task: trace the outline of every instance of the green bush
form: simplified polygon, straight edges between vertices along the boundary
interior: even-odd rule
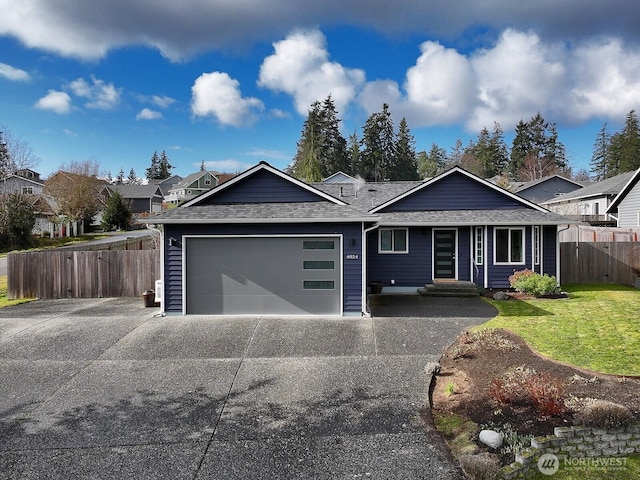
[[[515,272],[509,278],[510,285],[517,291],[536,296],[537,297],[554,293],[557,289],[557,280],[555,276],[543,275],[527,269]]]

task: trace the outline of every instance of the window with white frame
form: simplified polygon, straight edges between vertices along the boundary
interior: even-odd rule
[[[525,254],[524,242],[525,228],[495,228],[494,233],[494,262],[498,264],[524,264]]]
[[[33,193],[33,187],[29,186],[23,186],[22,189],[22,194],[27,195],[32,195]]]
[[[408,253],[408,229],[404,228],[394,229],[389,229],[381,228],[379,231],[379,253]]]
[[[483,265],[484,253],[484,236],[483,227],[475,227],[475,261],[476,265]]]
[[[640,226],[640,209],[637,213],[637,225]]]
[[[540,265],[541,238],[541,234],[540,227],[535,225],[534,230],[534,242],[533,246],[534,250],[534,264],[536,265]]]

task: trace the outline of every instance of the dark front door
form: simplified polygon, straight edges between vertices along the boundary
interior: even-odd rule
[[[434,230],[434,279],[456,279],[456,230]]]

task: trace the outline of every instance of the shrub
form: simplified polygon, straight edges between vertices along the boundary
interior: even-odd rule
[[[633,419],[633,413],[625,406],[603,400],[599,400],[584,407],[580,413],[579,418],[584,425],[587,426],[602,428],[613,428],[623,426],[629,424]]]
[[[517,291],[536,296],[537,297],[554,293],[557,289],[557,279],[553,276],[543,275],[526,269],[515,273],[509,277],[510,286]]]
[[[566,410],[562,390],[561,382],[547,374],[539,374],[533,369],[520,367],[506,371],[500,378],[493,378],[489,384],[488,395],[499,404],[504,405],[517,404],[533,406],[541,416],[552,416],[561,414]]]
[[[485,453],[475,455],[462,455],[458,459],[463,470],[468,476],[475,480],[489,480],[497,478],[500,468],[500,463],[496,455]]]

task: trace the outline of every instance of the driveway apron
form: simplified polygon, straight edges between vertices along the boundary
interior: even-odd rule
[[[325,318],[217,317],[205,316],[161,317],[157,309],[144,308],[140,299],[42,300],[0,310],[0,479],[34,478],[243,479],[306,479],[363,478],[442,479],[463,478],[451,458],[420,413],[427,400],[427,387],[423,373],[425,363],[438,360],[442,351],[463,330],[496,314],[478,299],[455,301],[455,307],[441,307],[431,298],[422,308],[447,315]]]

